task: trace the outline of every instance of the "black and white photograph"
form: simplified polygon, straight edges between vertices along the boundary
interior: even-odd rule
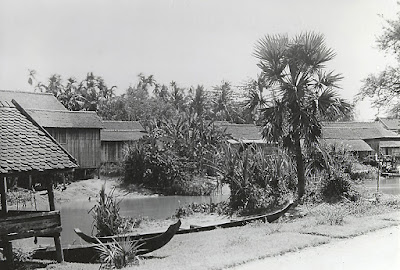
[[[105,270],[114,269],[233,270],[284,269],[319,270],[400,270],[400,2],[393,0],[246,0],[0,0],[0,270]]]

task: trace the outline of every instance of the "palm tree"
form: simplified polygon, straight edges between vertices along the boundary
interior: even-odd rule
[[[302,198],[305,192],[305,169],[301,144],[304,139],[304,147],[311,147],[316,145],[321,135],[321,118],[329,114],[339,115],[351,109],[350,105],[342,99],[338,98],[334,88],[338,88],[337,82],[342,79],[340,75],[325,71],[325,64],[334,58],[335,54],[332,49],[326,47],[323,35],[317,34],[311,32],[298,35],[291,39],[284,35],[265,36],[256,43],[254,56],[259,59],[259,65],[268,91],[265,107],[262,111],[263,115],[263,137],[270,141],[277,142],[293,153],[296,162],[298,183],[298,201]]]

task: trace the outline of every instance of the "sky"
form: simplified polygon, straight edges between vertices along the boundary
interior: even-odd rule
[[[386,19],[395,19],[400,8],[394,0],[282,0],[249,0],[245,1],[231,0],[86,0],[0,0],[0,89],[34,91],[27,81],[29,70],[36,70],[38,81],[46,82],[52,74],[59,74],[65,79],[72,77],[82,80],[89,71],[103,77],[108,86],[117,86],[117,94],[121,94],[131,85],[137,84],[137,74],[154,75],[157,82],[164,84],[175,81],[182,87],[202,85],[209,89],[228,80],[233,86],[242,85],[245,80],[256,77],[260,71],[257,65],[257,60],[253,55],[255,42],[266,35],[285,33],[291,36],[307,31],[324,34],[327,46],[336,51],[336,57],[326,67],[344,76],[338,91],[342,97],[352,102],[362,84],[361,80],[371,73],[376,73],[395,63],[394,55],[387,55],[376,48],[376,38],[381,34]],[[376,113],[366,101],[356,107],[356,120],[363,121],[374,119]]]

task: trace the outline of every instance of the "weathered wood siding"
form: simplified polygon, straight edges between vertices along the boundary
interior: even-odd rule
[[[56,128],[46,128],[47,131],[69,152],[73,157],[77,159],[80,169],[84,169],[97,168],[100,166],[100,129],[78,129]]]
[[[104,163],[113,162],[117,162],[122,161],[123,157],[123,150],[127,143],[126,142],[114,141],[105,141],[101,142],[101,162]]]

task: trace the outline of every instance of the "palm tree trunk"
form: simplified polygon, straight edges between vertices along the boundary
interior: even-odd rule
[[[295,148],[296,166],[297,170],[298,186],[298,195],[297,202],[299,202],[303,196],[305,192],[305,167],[301,148],[300,141],[300,136],[296,136],[295,141]]]

